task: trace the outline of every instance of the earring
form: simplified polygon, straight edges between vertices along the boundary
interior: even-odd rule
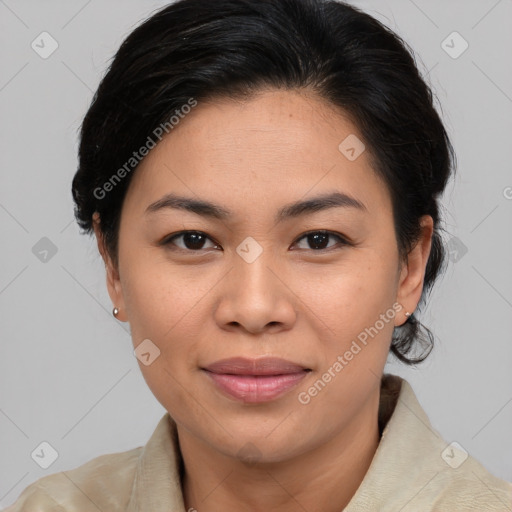
[[[119,312],[119,309],[116,307],[114,307],[112,313],[114,317],[118,317],[117,316]]]
[[[411,315],[411,313],[407,312],[406,311],[405,316],[410,317]]]

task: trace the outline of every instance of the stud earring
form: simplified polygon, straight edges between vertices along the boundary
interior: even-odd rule
[[[114,317],[118,317],[117,316],[119,312],[119,309],[116,307],[114,307],[112,313]]]

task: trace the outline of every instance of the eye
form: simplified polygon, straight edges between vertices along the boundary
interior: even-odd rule
[[[298,244],[298,241],[305,239],[306,243],[310,245],[310,247],[303,247],[299,249],[311,249],[317,251],[334,248],[336,244],[329,246],[329,239],[336,238],[342,246],[351,244],[344,238],[342,236],[332,232],[321,230],[323,231],[312,231],[302,236],[298,240],[295,244]]]
[[[180,249],[186,251],[199,251],[209,247],[203,246],[207,240],[213,243],[210,247],[215,248],[220,247],[215,242],[204,233],[199,231],[184,231],[165,238],[160,244],[166,246],[175,245]],[[182,245],[175,243],[177,240],[181,240]]]
[[[220,248],[220,246],[204,233],[199,231],[183,231],[167,237],[161,243],[161,245],[168,246],[174,246],[179,250],[195,252],[210,248]],[[338,234],[323,230],[312,231],[301,236],[293,245],[298,245],[303,239],[310,247],[298,247],[302,249],[318,251],[327,250],[336,246],[336,244],[328,244],[331,239],[337,239],[339,245],[343,246],[347,245],[351,245],[347,239]],[[204,245],[208,240],[211,244],[210,247]],[[173,251],[175,247],[170,247]]]

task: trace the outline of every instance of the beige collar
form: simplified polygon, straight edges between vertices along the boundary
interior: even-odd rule
[[[492,476],[475,460],[469,457],[457,468],[452,468],[448,462],[465,455],[450,448],[442,455],[447,445],[438,432],[434,430],[408,382],[396,376],[385,374],[382,380],[379,416],[379,426],[384,427],[378,448],[363,481],[344,512],[361,512],[371,510],[387,511],[438,510],[435,504],[451,504],[450,499],[460,500],[461,493],[467,492],[469,501],[476,506],[480,503],[471,498],[475,493],[482,498],[485,510],[508,510],[512,501],[512,486]],[[182,459],[174,421],[167,412],[160,421],[139,458],[127,512],[185,512],[181,484]],[[469,480],[471,484],[467,491],[463,490]],[[463,510],[478,510],[476,507]]]

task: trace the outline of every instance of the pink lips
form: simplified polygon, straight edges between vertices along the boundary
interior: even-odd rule
[[[258,403],[273,400],[291,389],[307,375],[310,370],[292,362],[277,358],[248,359],[244,358],[231,358],[218,361],[203,369],[208,377],[227,395],[247,403]]]

